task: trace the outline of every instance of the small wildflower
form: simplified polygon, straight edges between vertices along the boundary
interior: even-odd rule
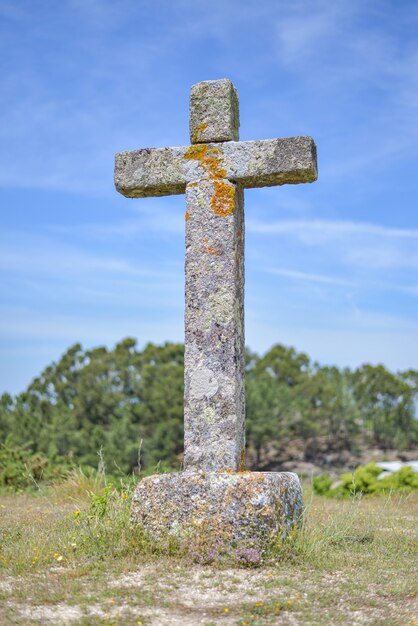
[[[294,600],[289,599],[287,602],[288,605],[291,605],[293,601]]]
[[[250,567],[255,567],[260,564],[264,562],[263,557],[263,552],[253,547],[240,547],[235,550],[235,557],[238,562],[245,566]]]
[[[59,555],[59,556],[55,559],[59,562],[63,560],[63,556]]]
[[[262,607],[263,605],[263,603],[262,602],[259,602],[255,603],[255,606],[258,607]]]
[[[228,613],[229,612],[229,608],[225,607],[224,610],[225,613]]]

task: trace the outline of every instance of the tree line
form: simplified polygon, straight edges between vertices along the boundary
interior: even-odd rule
[[[129,472],[137,466],[139,454],[142,469],[154,469],[159,463],[164,468],[179,467],[183,446],[183,385],[184,345],[170,342],[160,346],[149,344],[141,351],[133,338],[126,338],[109,351],[104,346],[85,351],[78,343],[69,348],[59,361],[50,365],[20,394],[13,397],[5,392],[0,399],[0,444],[23,446],[35,453],[41,453],[53,462],[71,459],[78,464],[96,467],[100,449],[108,468]],[[418,445],[418,422],[416,414],[418,395],[418,370],[391,373],[382,365],[364,365],[355,370],[324,367],[312,362],[306,354],[282,345],[276,345],[263,356],[246,351],[246,427],[249,458],[253,467],[260,467],[267,462],[286,455],[286,449],[295,441],[303,442],[305,459],[314,458],[318,442],[332,450],[357,450],[363,447],[409,449]]]

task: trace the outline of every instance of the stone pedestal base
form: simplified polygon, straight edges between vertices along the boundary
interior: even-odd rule
[[[184,472],[156,475],[143,479],[138,485],[134,494],[131,516],[132,522],[142,524],[145,531],[153,538],[157,540],[168,533],[182,538],[200,530],[220,535],[228,542],[251,540],[257,538],[265,540],[274,533],[279,532],[285,535],[291,528],[300,522],[302,510],[302,495],[300,483],[297,475],[289,472],[280,473],[268,472],[209,472],[188,470]]]

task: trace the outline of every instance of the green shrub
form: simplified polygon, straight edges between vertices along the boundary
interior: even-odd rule
[[[390,475],[383,477],[378,483],[379,491],[394,490],[406,493],[418,488],[418,475],[410,466],[405,466],[398,471]]]
[[[327,474],[322,474],[313,478],[313,488],[315,493],[319,495],[327,495],[329,492],[333,481],[332,481],[331,477]]]
[[[64,478],[67,474],[70,468],[69,463],[61,464],[52,464],[50,460],[44,455],[40,453],[34,453],[28,448],[30,444],[23,446],[18,446],[12,441],[11,437],[7,437],[5,442],[0,445],[0,487],[6,488],[13,491],[17,491],[26,488],[36,486],[39,482],[50,481]]]
[[[359,467],[352,473],[341,474],[341,485],[337,487],[337,496],[340,490],[343,496],[347,496],[362,493],[374,493],[378,488],[378,476],[383,470],[375,465],[373,462]]]
[[[332,489],[332,480],[328,474],[323,474],[317,477],[313,481],[313,489],[316,494],[321,495],[326,495],[332,497],[347,497],[359,494],[372,494],[394,492],[408,493],[418,488],[418,476],[411,467],[405,466],[398,471],[379,479],[378,477],[384,471],[373,463],[366,464],[368,465],[358,467],[354,472],[342,474],[338,483]]]

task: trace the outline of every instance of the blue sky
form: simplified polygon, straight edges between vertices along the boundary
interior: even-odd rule
[[[0,271],[2,285],[0,307],[0,391],[20,392],[40,370],[78,340],[86,347],[103,344],[111,346],[125,336],[136,336],[141,347],[148,341],[183,340],[184,196],[131,200],[118,196],[113,185],[113,154],[120,150],[188,144],[188,92],[195,81],[227,77],[233,81],[240,96],[241,140],[312,134],[318,146],[319,179],[317,183],[246,191],[246,336],[249,347],[261,353],[277,342],[295,346],[323,364],[355,367],[364,362],[382,363],[394,370],[418,367],[418,124],[418,3],[406,0],[261,0],[146,0],[0,0],[1,96],[0,135]]]

